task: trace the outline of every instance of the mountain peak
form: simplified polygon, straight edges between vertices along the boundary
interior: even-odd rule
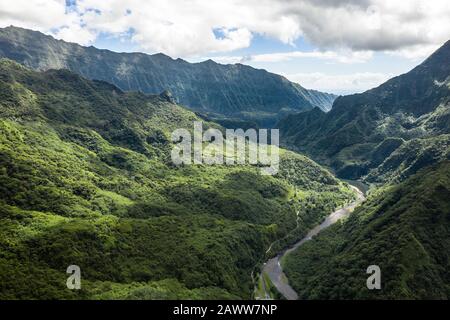
[[[448,72],[450,69],[450,40],[448,40],[425,60],[425,61],[416,68],[420,69],[427,68],[432,66],[436,68],[437,66],[436,71]]]
[[[279,125],[284,141],[297,150],[301,150],[332,167],[340,177],[350,179],[364,178],[371,179],[399,179],[425,166],[448,156],[448,134],[450,133],[449,118],[450,111],[449,106],[450,91],[448,85],[450,77],[450,42],[448,41],[427,59],[409,72],[393,78],[375,88],[359,94],[337,97],[330,112],[319,116],[311,110],[281,121]],[[414,154],[420,154],[420,158],[416,162]]]

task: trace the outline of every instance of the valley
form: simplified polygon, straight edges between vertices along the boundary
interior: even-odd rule
[[[251,299],[311,299],[366,300],[389,299],[447,299],[450,295],[450,46],[449,40],[415,68],[363,93],[340,96],[307,89],[279,75],[239,63],[223,65],[210,60],[194,63],[160,54],[118,53],[58,40],[41,32],[15,27],[0,28],[0,299],[174,300]],[[247,160],[254,143],[243,132],[258,134],[260,128],[280,128],[280,149],[277,134],[270,132],[277,170],[265,171],[267,163]],[[238,152],[244,161],[230,164],[225,161],[207,161],[203,146],[214,141],[221,147],[232,144],[232,157]],[[380,290],[368,290],[366,269],[372,264],[380,267],[383,281]],[[81,268],[81,290],[72,290],[66,286],[68,265]],[[173,162],[173,153],[182,141],[189,140],[185,161]],[[235,149],[234,138],[225,132],[238,129],[243,147]],[[207,129],[218,133],[211,141],[201,136]],[[269,140],[266,131],[265,140],[258,142],[266,148]]]
[[[344,222],[332,226],[286,256],[283,265],[283,271],[300,299],[447,299],[449,295],[449,233],[450,203],[448,178],[450,153],[448,135],[450,128],[449,84],[450,64],[450,42],[447,42],[419,65],[409,72],[391,79],[378,87],[359,94],[340,97],[336,100],[331,111],[326,114],[317,109],[284,119],[279,124],[284,145],[306,154],[324,165],[331,167],[338,177],[346,179],[358,179],[373,185],[366,200]],[[379,266],[383,277],[381,290],[367,290],[365,283],[365,269],[371,265]]]
[[[124,92],[109,83],[88,80],[66,70],[35,72],[11,60],[1,59],[0,64],[0,161],[2,170],[0,174],[0,226],[0,295],[2,299],[239,299],[250,298],[252,283],[250,273],[256,263],[264,257],[265,248],[276,239],[285,238],[273,250],[279,249],[300,237],[321,220],[327,212],[352,198],[353,194],[348,185],[337,180],[326,170],[308,158],[286,150],[280,150],[280,171],[274,176],[261,175],[259,168],[248,164],[232,166],[220,165],[173,166],[170,159],[170,132],[177,128],[190,128],[199,118],[193,113],[159,95],[153,96],[135,92]],[[79,265],[82,277],[82,290],[71,291],[66,288],[66,270],[69,265]],[[296,225],[296,211],[301,208],[301,227],[284,238]],[[203,123],[204,127],[221,127],[213,123]]]
[[[384,187],[368,195],[367,200],[361,205],[342,223],[336,224],[325,230],[286,257],[282,268],[300,299],[447,299],[449,294],[448,280],[449,274],[449,246],[450,182],[449,177],[450,171],[449,162],[445,161],[419,172],[400,184]],[[378,265],[381,271],[381,290],[368,290],[366,286],[366,268],[370,265]]]
[[[338,209],[325,218],[323,222],[316,226],[307,233],[305,237],[288,248],[276,254],[276,256],[267,260],[264,264],[258,279],[257,286],[258,286],[255,290],[257,300],[262,299],[269,299],[273,298],[270,291],[266,289],[274,286],[279,293],[287,300],[298,300],[298,295],[293,288],[289,285],[289,281],[282,269],[284,261],[291,252],[295,251],[306,242],[316,236],[323,230],[329,227],[342,219],[347,218],[359,204],[365,200],[364,192],[356,187],[352,186],[353,191],[357,194],[356,199],[350,203]],[[266,253],[266,254],[271,251],[271,245]]]
[[[393,78],[376,88],[371,89],[363,93],[339,97],[334,103],[331,112],[325,113],[316,109],[285,118],[278,123],[282,144],[289,148],[308,155],[317,161],[332,168],[338,177],[345,179],[364,180],[370,183],[397,183],[424,167],[449,158],[450,108],[449,102],[450,42],[446,43],[419,65],[407,73]]]

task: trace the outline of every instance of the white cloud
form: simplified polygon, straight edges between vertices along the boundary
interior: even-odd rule
[[[393,76],[393,75],[381,73],[372,73],[367,72],[363,73],[343,74],[337,75],[333,75],[321,73],[306,73],[284,74],[285,77],[294,82],[296,82],[309,89],[313,89],[328,92],[339,94],[344,94],[362,92],[375,87],[383,83]]]
[[[68,42],[75,42],[83,45],[87,45],[93,43],[96,38],[96,34],[88,29],[77,24],[73,24],[71,25],[62,27],[52,34],[56,39],[62,39]]]
[[[286,61],[299,58],[314,58],[326,60],[335,61],[343,63],[352,63],[365,62],[372,57],[372,52],[364,51],[366,52],[358,51],[347,51],[349,50],[337,52],[333,51],[295,51],[279,53],[262,54],[256,55],[249,57],[249,60],[256,62],[275,62]]]
[[[61,26],[67,22],[67,18],[71,18],[70,16],[66,16],[65,11],[65,1],[56,0],[40,1],[30,1],[24,0],[4,1],[0,1],[0,26],[4,27],[10,25],[17,25],[29,28],[43,30],[47,30],[56,26]]]
[[[359,2],[346,0],[334,1],[333,5],[328,0],[322,1],[304,0],[299,2],[292,2],[289,8],[298,19],[300,28],[309,40],[321,48],[345,47],[354,50],[393,51],[421,45],[441,44],[450,38],[450,6],[448,0],[407,0],[403,1],[381,0],[368,0]]]
[[[96,38],[96,32],[83,25],[82,20],[78,13],[71,11],[67,11],[65,0],[15,0],[13,1],[0,1],[0,27],[4,27],[13,25],[40,31],[51,35],[58,39],[62,39],[67,41],[79,43],[85,45],[92,43]]]
[[[264,54],[259,54],[243,56],[218,56],[203,58],[201,60],[211,59],[219,63],[227,64],[238,63],[260,62],[261,63],[273,63],[305,58],[311,58],[329,61],[329,62],[352,63],[361,63],[366,62],[372,58],[374,52],[368,51],[356,51],[343,50],[339,51],[295,51]]]
[[[304,37],[319,49],[321,53],[313,53],[319,58],[326,57],[332,52],[350,51],[354,53],[349,61],[363,60],[373,51],[381,51],[413,58],[422,57],[450,38],[450,6],[448,0],[407,0],[403,1],[381,0],[285,0],[226,0],[219,1],[195,0],[77,0],[75,10],[66,10],[64,0],[1,0],[0,5],[0,26],[15,25],[38,30],[55,35],[63,39],[84,44],[91,43],[100,32],[120,37],[132,30],[132,39],[138,43],[144,51],[151,52],[161,51],[176,57],[202,56],[217,52],[227,52],[250,46],[255,33],[275,39],[292,46],[298,38]],[[295,50],[291,55],[260,56],[259,59],[291,59],[305,55]]]
[[[388,55],[397,56],[403,57],[408,59],[417,61],[429,56],[435,51],[443,44],[440,43],[438,44],[420,45],[416,45],[405,48],[403,48],[395,50],[387,50],[386,52]]]
[[[176,0],[168,1],[112,0],[100,3],[94,0],[78,0],[78,12],[85,12],[83,19],[89,27],[102,32],[112,32],[119,33],[133,30],[133,38],[146,52],[156,52],[160,51],[176,57],[181,56],[185,57],[216,52],[227,52],[250,46],[253,34],[258,33],[275,38],[283,42],[292,44],[301,34],[295,19],[280,13],[277,8],[272,6],[272,1],[262,0],[256,8],[250,3],[244,3],[240,1],[228,1]]]

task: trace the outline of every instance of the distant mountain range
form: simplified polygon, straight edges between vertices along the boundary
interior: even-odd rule
[[[400,180],[425,166],[450,157],[450,41],[445,44],[421,64],[409,72],[391,79],[378,87],[359,94],[340,97],[336,99],[330,112],[324,114],[319,108],[282,119],[277,125],[281,131],[281,137],[285,145],[311,156],[315,159],[333,168],[340,177],[352,179],[362,178],[372,182],[384,182],[390,180]]]
[[[0,28],[0,56],[14,60],[28,67],[40,71],[66,68],[87,78],[107,81],[126,91],[141,91],[145,93],[156,94],[169,89],[175,101],[188,107],[192,110],[206,114],[215,119],[251,120],[260,124],[271,125],[284,114],[313,109],[317,107],[324,111],[329,111],[336,95],[306,89],[298,84],[291,82],[282,76],[241,64],[223,65],[210,60],[198,63],[189,63],[181,59],[173,59],[161,53],[152,55],[140,53],[118,53],[61,41],[38,32],[16,27]]]

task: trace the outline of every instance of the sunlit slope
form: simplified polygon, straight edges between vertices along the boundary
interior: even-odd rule
[[[175,167],[170,160],[170,133],[177,128],[191,128],[193,121],[199,120],[193,113],[173,103],[165,96],[150,96],[139,93],[126,93],[105,82],[90,81],[65,70],[37,73],[8,60],[0,60],[0,69],[0,297],[5,299],[22,298],[44,299],[65,298],[201,299],[206,298],[249,298],[252,290],[250,272],[263,257],[269,243],[295,227],[295,212],[300,209],[304,229],[298,229],[298,236],[318,221],[332,208],[352,197],[350,190],[327,171],[305,157],[286,151],[281,152],[280,172],[275,176],[262,176],[257,166],[198,165]],[[82,276],[82,290],[73,291],[66,288],[66,268],[70,265],[80,265]],[[205,127],[219,127],[212,123],[205,123]]]

